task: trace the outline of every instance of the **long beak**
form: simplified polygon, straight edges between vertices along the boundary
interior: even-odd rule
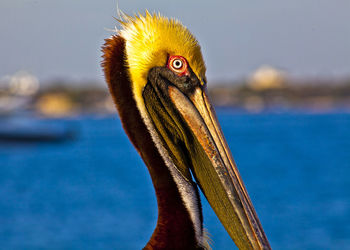
[[[170,85],[167,90],[169,98],[178,111],[187,127],[192,135],[193,140],[186,143],[189,152],[192,163],[192,171],[196,180],[219,219],[239,249],[271,249],[271,248],[247,192],[226,142],[216,116],[215,112],[210,103],[207,95],[205,91],[198,87],[190,96],[187,96],[174,86]]]

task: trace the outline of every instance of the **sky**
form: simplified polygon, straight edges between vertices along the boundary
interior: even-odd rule
[[[0,78],[20,70],[26,70],[37,76],[42,82],[60,79],[79,81],[92,81],[103,82],[103,76],[100,66],[101,46],[105,38],[109,37],[114,32],[110,31],[117,23],[113,17],[117,17],[117,6],[127,14],[144,13],[145,8],[151,12],[155,11],[169,17],[175,17],[188,27],[200,42],[207,67],[208,82],[229,81],[246,77],[262,65],[269,65],[284,70],[293,76],[308,77],[346,77],[350,75],[350,0],[295,0],[291,1],[269,0],[230,1],[216,0],[179,0],[175,1],[155,0],[59,0],[0,0]]]

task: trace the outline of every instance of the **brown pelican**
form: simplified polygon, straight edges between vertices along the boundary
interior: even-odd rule
[[[146,14],[133,17],[124,15],[120,21],[122,29],[108,39],[103,47],[103,67],[106,81],[118,111],[123,126],[129,138],[143,159],[150,173],[157,198],[158,210],[158,219],[156,228],[144,249],[209,249],[203,225],[203,220],[198,185],[226,230],[237,246],[241,249],[271,249],[269,244],[228,147],[206,92],[206,70],[199,44],[193,35],[179,21],[146,12]]]

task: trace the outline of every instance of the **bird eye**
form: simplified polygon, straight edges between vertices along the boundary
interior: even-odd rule
[[[167,67],[180,76],[187,75],[189,74],[187,64],[187,62],[185,58],[181,56],[169,56]]]
[[[178,69],[179,69],[183,66],[183,62],[179,59],[175,59],[172,64],[173,68]]]

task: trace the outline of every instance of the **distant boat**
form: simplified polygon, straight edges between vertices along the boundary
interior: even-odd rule
[[[70,124],[68,122],[52,120],[44,120],[28,118],[12,118],[8,119],[0,119],[0,143],[3,142],[13,141],[16,142],[60,142],[74,139],[77,133],[76,129]]]

